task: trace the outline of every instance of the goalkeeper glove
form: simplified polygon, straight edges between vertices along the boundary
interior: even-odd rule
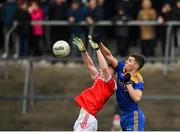
[[[100,44],[101,41],[98,36],[93,36],[92,39],[95,43]]]
[[[86,50],[86,49],[83,42],[81,38],[75,37],[72,42],[74,43],[72,44],[75,44],[81,52],[85,52]]]
[[[124,77],[124,82],[125,84],[129,84],[130,83],[130,79],[131,77],[130,73],[127,73]]]
[[[88,35],[89,41],[89,42],[91,45],[91,46],[94,50],[98,50],[99,48],[99,44],[97,42],[93,41],[93,39],[91,35]]]

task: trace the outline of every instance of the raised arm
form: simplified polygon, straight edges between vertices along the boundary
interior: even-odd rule
[[[111,74],[108,68],[108,65],[100,49],[99,50],[99,45],[93,41],[92,42],[92,38],[93,37],[89,36],[89,41],[93,49],[95,49],[97,54],[99,65],[102,72],[103,77],[105,81],[108,81],[111,76]]]
[[[95,77],[98,73],[98,72],[94,65],[93,61],[86,50],[86,49],[83,42],[80,38],[76,37],[73,39],[73,42],[78,48],[81,52],[84,63],[87,67],[89,72],[92,79],[96,78]]]
[[[100,41],[98,37],[92,37],[93,42],[94,42],[100,45],[99,46],[99,47],[102,53],[107,60],[114,68],[117,67],[118,63],[118,61],[111,53],[109,49],[105,47],[103,43]]]
[[[89,55],[87,51],[83,52],[81,52],[83,60],[87,67],[91,77],[93,80],[98,74],[98,72],[95,66],[94,65],[93,61]]]
[[[100,42],[99,46],[102,53],[108,61],[114,68],[117,67],[118,64],[118,60],[113,56],[108,48],[106,48],[102,42]]]
[[[111,74],[108,67],[107,63],[103,55],[104,54],[102,54],[100,49],[99,48],[96,52],[98,57],[98,60],[100,68],[102,71],[103,77],[105,81],[107,81],[111,78]]]

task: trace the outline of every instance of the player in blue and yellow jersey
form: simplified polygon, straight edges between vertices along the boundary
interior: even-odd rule
[[[104,46],[102,42],[100,42],[97,38],[93,38],[94,41],[98,43],[103,54],[108,61],[114,68],[115,72],[118,74],[117,85],[116,95],[117,101],[118,102],[121,113],[120,115],[121,119],[120,123],[123,131],[142,131],[144,130],[145,118],[143,113],[139,107],[138,106],[138,102],[141,100],[142,94],[144,87],[143,79],[139,71],[143,66],[145,61],[143,56],[141,55],[134,54],[130,55],[126,61],[124,62],[120,60],[119,61],[114,57],[112,55],[110,51]]]

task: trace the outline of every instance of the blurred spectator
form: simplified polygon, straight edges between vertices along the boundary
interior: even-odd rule
[[[48,19],[49,5],[49,1],[47,0],[40,0],[40,5],[42,8],[44,12],[45,16],[45,18],[43,19],[47,20]]]
[[[3,24],[1,16],[0,19],[0,49],[1,51],[4,45],[4,41],[3,32]],[[0,3],[0,15],[2,10],[1,11],[2,7],[2,4],[4,3]]]
[[[112,18],[113,15],[114,17],[116,10],[115,12],[115,7],[114,9],[116,2],[116,0],[102,0],[101,2],[101,0],[97,3],[99,3],[99,5],[103,7],[103,11],[105,15],[104,14],[104,19],[108,20]]]
[[[102,6],[104,14],[104,19],[106,20],[110,20],[112,17],[113,16],[116,14],[115,6],[116,4],[116,0],[104,0],[104,3],[103,1]],[[109,38],[113,38],[114,36],[113,35],[115,34],[112,34],[113,30],[114,29],[110,26],[105,26],[107,27],[104,27],[105,32],[106,30],[106,36]]]
[[[98,5],[97,0],[89,0],[87,12],[87,15],[86,20],[89,25],[91,25],[98,21],[103,20],[104,16],[103,8],[102,7]],[[93,31],[92,34],[94,35],[98,35],[103,33],[103,28],[101,27],[97,27],[95,26]],[[103,36],[105,35],[100,35]]]
[[[163,23],[167,21],[172,20],[172,9],[170,4],[168,3],[164,3],[161,9],[161,13],[160,11],[158,18],[158,22]]]
[[[130,27],[126,26],[122,25],[124,26],[120,26],[116,25],[115,27],[114,25],[114,31],[113,31],[115,35],[116,40],[117,39],[116,43],[117,47],[116,49],[118,50],[116,51],[118,55],[120,55],[124,57],[128,54],[129,50],[129,35]],[[125,11],[123,7],[124,6],[119,5],[117,8],[117,12],[115,16],[112,18],[113,22],[117,21],[121,21],[125,23],[126,22],[130,20],[131,18]]]
[[[41,47],[40,42],[41,44],[42,38],[44,34],[43,26],[40,24],[34,24],[36,25],[32,25],[32,37],[30,47],[31,45],[31,55],[40,56],[42,54]],[[43,10],[39,5],[38,1],[33,1],[32,0],[31,5],[29,8],[29,12],[31,16],[31,20],[34,21],[40,21],[44,20],[44,14]]]
[[[155,27],[150,25],[151,26],[140,26],[140,32],[141,48],[141,53],[147,57],[154,57],[155,55],[156,38],[156,32]],[[151,21],[156,20],[157,14],[156,16],[156,11],[152,8],[151,1],[149,0],[143,0],[142,4],[142,8],[139,13],[138,16],[138,20],[141,21]]]
[[[180,0],[176,0],[175,9],[174,7],[173,14],[173,19],[179,21],[180,21]]]
[[[8,0],[3,4],[1,12],[1,16],[3,23],[4,27],[3,31],[4,29],[4,35],[6,35],[8,31],[9,31],[12,26],[13,25],[15,12],[16,12],[18,8],[18,4],[16,0]],[[15,49],[17,42],[17,38],[16,34],[12,34],[10,37],[10,42],[9,42],[11,47],[14,46]],[[13,48],[10,48],[10,50],[14,50]],[[3,54],[6,56],[7,56],[7,54]]]
[[[162,7],[161,11],[158,17],[158,22],[163,24],[164,23],[170,20],[172,20],[172,12],[171,5],[168,3],[164,3]],[[163,25],[159,27],[158,34],[161,44],[162,49],[162,53],[163,57],[165,55],[165,51],[166,37],[167,29],[167,25]]]
[[[152,0],[152,4],[154,8],[155,8],[158,13],[160,13],[163,5],[167,3],[172,7],[176,6],[175,5],[175,1],[177,0]]]
[[[16,0],[7,0],[6,4],[5,2],[2,8],[2,15],[1,13],[3,22],[5,25],[5,26],[9,28],[10,27],[11,27],[14,21],[14,15],[18,8],[18,2],[17,4]]]
[[[45,25],[43,29],[44,29],[44,34],[42,38],[42,41],[44,44],[42,48],[43,48],[43,54],[45,55],[50,53],[51,49],[50,41],[50,37],[49,33],[50,29],[49,26]],[[44,20],[48,21],[46,20],[48,20],[49,10],[49,5],[50,1],[48,0],[40,0],[40,5],[43,10],[44,14]]]
[[[28,11],[28,7],[27,2],[23,2],[19,4],[19,8],[16,13],[15,15],[15,19],[18,23],[18,26],[16,30],[19,36],[19,40],[20,46],[19,56],[28,56],[29,54],[29,41],[30,37],[29,37],[31,33],[31,24],[30,26],[31,17]]]
[[[134,0],[116,0],[116,5],[114,6],[121,5],[124,9],[124,10],[126,13],[127,14],[132,17],[132,16],[134,12],[133,8],[134,10],[133,5],[134,7]]]
[[[175,4],[175,8],[174,8],[172,13],[174,14],[172,14],[173,20],[178,21],[180,21],[180,0],[176,0]],[[175,46],[178,46],[179,45],[180,47],[180,43],[178,44],[179,33],[180,31],[179,32],[180,27],[179,24],[177,27],[176,25],[174,29],[175,37],[174,35],[175,39]]]
[[[132,20],[136,20],[138,15],[138,13],[141,7],[141,0],[116,0],[116,3],[114,7],[121,5],[128,16],[131,17]],[[134,46],[138,45],[137,44],[138,33],[137,33],[139,29],[137,26],[131,26],[127,27],[129,28],[129,33],[128,37],[129,45]]]
[[[175,3],[179,0],[165,0],[168,1],[171,5],[173,7],[177,4]]]
[[[68,5],[65,0],[55,0],[51,5],[50,3],[49,12],[49,20],[62,21],[68,20],[67,19],[67,11]],[[55,43],[57,41],[62,39],[68,41],[68,28],[65,26],[57,25],[59,26],[51,26],[50,31],[51,40],[51,44]]]
[[[97,0],[98,5],[103,6],[105,1],[106,0]]]
[[[86,7],[82,5],[80,0],[73,0],[70,7],[67,11],[68,21],[73,24],[75,22],[85,21],[86,15],[86,11],[87,11]],[[76,36],[78,36],[82,38],[85,43],[86,41],[86,31],[84,26],[71,26],[70,24],[69,28],[70,32],[70,39],[71,37],[70,41],[71,40]],[[79,56],[81,56],[80,52],[77,51],[77,48],[72,48],[73,53],[71,53],[75,56],[81,57]]]

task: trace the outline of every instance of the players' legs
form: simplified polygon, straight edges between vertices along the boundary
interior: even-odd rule
[[[142,111],[140,109],[138,112],[138,118],[139,116],[138,123],[139,121],[138,127],[138,131],[144,131],[145,119],[145,117]]]
[[[81,110],[77,120],[76,121],[74,125],[74,131],[97,131],[98,126],[96,118],[92,115],[88,113],[82,112],[82,110]]]
[[[144,131],[145,118],[143,112],[140,110],[136,111],[128,113],[127,113],[121,116],[121,126],[123,131]]]

